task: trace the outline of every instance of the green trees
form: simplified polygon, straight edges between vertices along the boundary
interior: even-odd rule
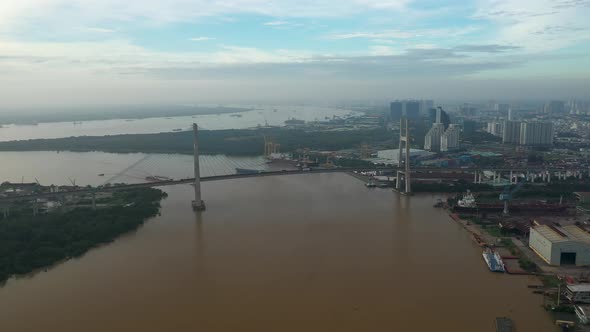
[[[119,235],[136,229],[148,218],[156,215],[159,210],[159,201],[167,195],[158,189],[146,188],[115,193],[115,197],[121,204],[108,208],[96,210],[81,208],[64,213],[51,213],[38,215],[34,217],[30,215],[22,215],[0,221],[0,282],[4,281],[13,275],[24,274],[49,266],[63,260],[79,256],[96,246],[113,241]]]
[[[281,144],[281,152],[292,152],[300,148],[308,148],[316,150],[337,150],[357,147],[362,141],[368,144],[392,140],[392,134],[384,129],[345,131],[316,131],[292,130],[281,128],[242,130],[219,130],[211,131],[203,130],[199,132],[201,154],[260,155],[264,154],[264,137],[272,138],[273,142]],[[193,150],[193,132],[181,132],[151,134],[121,135],[93,137],[88,136],[53,139],[43,139],[23,141],[0,142],[0,151],[101,151],[119,153],[137,152],[154,153],[177,153],[190,154]]]

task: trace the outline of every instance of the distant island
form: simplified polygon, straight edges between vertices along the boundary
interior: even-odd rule
[[[51,212],[43,213],[33,216],[30,203],[21,203],[11,209],[11,216],[7,219],[0,219],[0,284],[15,275],[21,275],[45,268],[61,261],[80,256],[95,247],[112,241],[120,235],[135,230],[149,218],[159,214],[160,200],[168,195],[159,189],[147,188],[127,191],[114,192],[111,197],[99,199],[100,207],[94,211],[88,207],[66,206],[63,210],[59,208]]]
[[[264,151],[264,140],[266,136],[281,145],[281,152],[294,152],[298,149],[306,148],[323,151],[334,151],[358,147],[361,143],[372,144],[389,144],[393,147],[393,134],[384,128],[346,131],[308,131],[296,129],[274,128],[255,129],[205,130],[199,131],[200,141],[200,153],[205,154],[248,155],[262,155]],[[168,153],[193,154],[193,131],[183,131],[154,134],[137,134],[102,136],[87,136],[52,139],[41,139],[5,142],[0,142],[0,151],[64,151],[83,152],[98,151],[118,153]]]
[[[23,125],[52,122],[74,122],[100,120],[127,119],[140,119],[166,117],[191,116],[196,115],[223,114],[251,111],[247,108],[223,107],[185,106],[121,106],[116,107],[72,109],[27,110],[5,110],[0,113],[0,124],[19,124]]]

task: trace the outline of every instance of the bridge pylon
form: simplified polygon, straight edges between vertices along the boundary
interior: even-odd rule
[[[198,133],[198,127],[196,123],[193,123],[194,141],[194,188],[195,198],[192,203],[193,210],[197,211],[201,211],[205,210],[205,204],[201,196],[201,184],[199,158]]]
[[[409,124],[407,118],[402,118],[400,121],[399,155],[398,160],[398,168],[396,182],[396,190],[407,195],[411,194],[411,180],[410,157],[410,143]],[[405,191],[402,192],[401,187],[401,181],[402,175],[405,183]],[[404,169],[402,172],[402,158],[404,161]],[[403,149],[405,149],[405,159],[404,156]]]

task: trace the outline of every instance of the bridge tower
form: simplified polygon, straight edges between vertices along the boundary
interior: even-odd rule
[[[403,175],[405,185],[405,194],[411,194],[411,180],[410,157],[410,143],[409,124],[407,118],[402,118],[400,121],[400,129],[399,150],[398,167],[396,185],[396,189],[401,192],[401,179]],[[403,150],[401,149],[405,149],[405,156],[404,160],[405,166],[402,172],[402,166]]]
[[[199,159],[198,136],[198,127],[196,123],[193,124],[194,138],[194,182],[195,200],[192,201],[193,210],[197,211],[201,211],[205,210],[205,206],[204,202],[201,197],[200,171]]]

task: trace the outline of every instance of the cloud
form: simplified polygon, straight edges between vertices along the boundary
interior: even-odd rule
[[[280,26],[287,25],[290,23],[286,21],[272,21],[264,23],[264,25],[269,26]]]
[[[464,26],[466,27],[454,28],[447,28],[447,27],[428,29],[416,29],[398,30],[398,29],[367,32],[359,32],[335,33],[325,36],[326,39],[336,40],[357,39],[389,40],[396,39],[428,38],[433,37],[444,37],[448,38],[466,35],[472,33],[478,29],[472,26]]]
[[[206,41],[215,40],[215,38],[209,37],[195,37],[193,38],[189,38],[190,41],[200,42],[201,41]]]
[[[117,32],[118,31],[114,29],[95,27],[86,27],[82,29],[84,30],[96,33],[103,33],[108,34]]]
[[[495,32],[492,41],[499,44],[518,45],[528,52],[544,52],[560,49],[590,41],[590,33],[575,33],[590,29],[590,4],[589,0],[521,0],[517,1],[505,0],[482,0],[472,18],[478,20],[483,20],[493,23]],[[576,30],[568,28],[574,26]]]
[[[521,47],[508,45],[488,44],[490,45],[460,45],[453,48],[455,51],[464,52],[470,52],[491,53],[500,53],[510,51],[515,51],[521,49]]]

